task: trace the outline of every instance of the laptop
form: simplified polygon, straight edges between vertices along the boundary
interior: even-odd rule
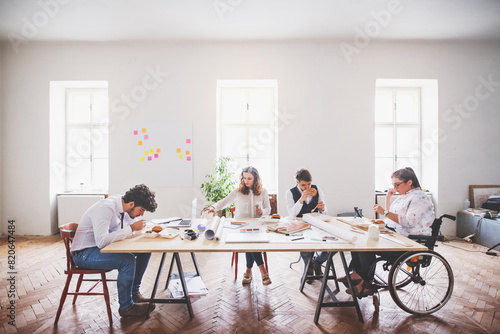
[[[173,217],[161,219],[152,219],[151,222],[155,224],[164,224],[166,228],[167,227],[177,227],[186,228],[191,227],[192,223],[196,220],[196,212],[197,200],[196,198],[192,200],[191,213],[191,218],[188,218],[184,219],[181,217]]]

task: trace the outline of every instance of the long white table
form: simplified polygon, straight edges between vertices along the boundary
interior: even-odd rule
[[[393,240],[389,240],[383,237],[376,241],[368,238],[368,233],[363,231],[353,232],[351,226],[340,220],[353,219],[344,217],[340,218],[325,216],[320,216],[335,228],[357,234],[357,240],[353,242],[328,242],[301,240],[297,241],[292,241],[296,236],[282,236],[280,242],[258,243],[225,243],[225,235],[235,231],[225,227],[220,243],[201,236],[195,240],[182,239],[178,236],[172,239],[160,238],[147,238],[141,233],[131,238],[112,243],[101,250],[102,252],[115,253],[145,253],[156,252],[163,253],[149,304],[156,303],[187,303],[189,314],[193,317],[192,308],[179,255],[182,252],[190,252],[198,275],[199,271],[194,253],[201,252],[298,252],[303,251],[307,252],[324,251],[330,252],[321,286],[314,322],[317,324],[322,307],[339,307],[348,306],[355,307],[359,319],[362,323],[363,320],[357,299],[353,296],[352,301],[342,302],[337,301],[328,286],[329,272],[333,266],[332,257],[337,251],[340,255],[344,270],[348,273],[348,265],[345,258],[344,252],[349,251],[367,252],[376,251],[422,251],[428,248],[395,232],[392,236]],[[180,298],[154,299],[165,258],[167,252],[173,253],[172,260],[167,280],[169,280],[174,263],[176,262],[185,298]],[[264,229],[271,224],[258,219],[237,219],[249,224],[241,228],[259,228]],[[322,301],[326,290],[335,302],[326,303]],[[353,291],[352,282],[347,274],[349,288]]]

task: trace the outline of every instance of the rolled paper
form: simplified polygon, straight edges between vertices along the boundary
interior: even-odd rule
[[[351,233],[340,228],[337,228],[333,225],[327,223],[316,217],[311,214],[303,214],[303,220],[318,228],[327,232],[335,236],[348,242],[354,242],[357,240],[357,236]]]
[[[220,220],[220,217],[216,216],[209,225],[206,231],[205,232],[205,238],[209,240],[212,240],[215,236]]]
[[[215,241],[219,242],[221,238],[222,232],[224,227],[224,223],[225,217],[221,217],[220,220],[214,239]]]

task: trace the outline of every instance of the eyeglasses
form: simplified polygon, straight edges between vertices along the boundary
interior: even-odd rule
[[[396,188],[396,189],[402,184],[407,182],[399,182],[401,183],[393,184],[394,188]]]

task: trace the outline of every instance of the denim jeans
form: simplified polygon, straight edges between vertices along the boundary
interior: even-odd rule
[[[111,270],[118,269],[117,284],[118,296],[120,308],[124,311],[130,310],[134,304],[132,300],[132,294],[138,293],[143,276],[152,253],[101,253],[99,247],[92,247],[74,253],[73,258],[75,264],[83,269],[98,269]]]
[[[247,252],[246,255],[247,268],[252,268],[255,261],[255,263],[259,266],[264,264],[263,258],[261,252]]]
[[[315,261],[321,264],[328,260],[328,256],[329,252],[320,252],[316,257]],[[314,252],[300,252],[300,255],[303,261],[304,261],[304,265],[307,265],[307,263],[309,260],[314,254]]]

